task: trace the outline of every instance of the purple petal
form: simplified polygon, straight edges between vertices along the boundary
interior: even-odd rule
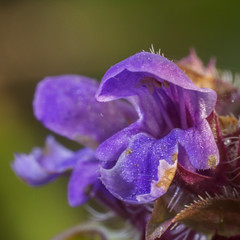
[[[98,83],[94,80],[86,77],[75,75],[64,75],[62,76],[48,77],[46,78],[38,84],[36,91],[33,105],[36,118],[42,122],[46,127],[57,133],[70,139],[75,140],[87,146],[95,147],[104,140],[116,132],[120,130],[136,119],[136,114],[130,105],[125,102],[119,101],[108,103],[100,103],[96,101],[94,97],[98,87]]]
[[[171,84],[186,91],[186,95],[190,95],[188,100],[192,100],[188,104],[188,108],[192,109],[191,114],[197,114],[199,117],[204,118],[210,114],[216,102],[216,94],[213,90],[201,88],[199,88],[195,85],[192,82],[176,64],[159,55],[146,52],[140,52],[115,65],[108,70],[103,78],[99,89],[96,96],[99,101],[106,101],[138,95],[138,91],[142,91],[142,85],[147,84],[147,87],[150,92],[155,87],[160,87],[160,84]]]
[[[96,191],[100,183],[99,178],[98,180],[99,174],[99,163],[95,156],[94,152],[88,149],[88,151],[80,152],[82,153],[78,155],[79,160],[75,166],[70,178],[68,188],[68,196],[69,204],[72,206],[77,206],[85,203]]]
[[[129,142],[133,136],[140,132],[140,129],[136,127],[136,124],[133,124],[115,134],[111,137],[106,140],[101,144],[99,146],[96,151],[96,157],[101,160],[101,165],[105,168],[110,168],[114,166],[117,160],[125,149],[126,149],[129,143]]]
[[[38,162],[41,166],[43,168],[50,173],[62,173],[68,170],[73,168],[75,166],[77,159],[74,152],[66,148],[60,144],[55,140],[53,136],[48,136],[46,139],[45,147],[43,149],[42,153],[42,157],[38,159]],[[79,150],[82,151],[84,150]]]
[[[37,186],[42,185],[51,181],[55,179],[58,176],[55,174],[50,174],[40,166],[38,160],[42,158],[42,150],[39,148],[34,148],[30,154],[29,155],[23,154],[15,154],[15,161],[12,163],[12,167],[16,175],[23,179],[23,181],[27,182],[29,185],[33,186]]]
[[[207,169],[215,167],[219,162],[219,154],[217,146],[215,140],[208,122],[204,118],[204,120],[195,126],[184,131],[180,130],[176,130],[178,135],[179,143],[185,150],[189,161],[195,169]]]
[[[12,164],[12,167],[16,174],[30,185],[36,186],[44,184],[49,182],[55,179],[61,173],[73,168],[76,163],[77,159],[75,153],[63,147],[62,145],[55,141],[54,137],[50,136],[46,139],[45,148],[34,148],[30,154],[15,154],[15,160]],[[79,150],[82,151],[87,151],[85,150]]]
[[[101,180],[109,191],[116,197],[122,200],[132,203],[143,203],[152,201],[159,197],[165,193],[173,178],[175,173],[177,161],[177,140],[173,134],[157,141],[153,138],[146,134],[141,133],[134,136],[131,140],[126,150],[122,153],[114,167],[110,169],[105,169],[101,168]]]
[[[98,152],[98,156],[105,164],[101,170],[101,179],[106,187],[113,195],[121,200],[133,203],[143,203],[153,201],[165,193],[174,177],[177,167],[177,158],[182,166],[193,172],[197,169],[207,169],[215,167],[219,161],[219,153],[212,133],[207,121],[202,119],[202,122],[193,127],[186,130],[176,129],[172,130],[167,136],[157,140],[144,133],[139,133],[132,136],[128,136],[127,141],[124,142],[124,150],[119,148],[119,152],[114,155],[114,150],[116,146],[116,142],[117,136],[124,137],[124,130],[118,133],[99,146]],[[107,165],[108,169],[106,169],[106,158],[112,165]],[[122,141],[120,137],[120,142],[117,147],[121,146]],[[120,155],[120,149],[122,152]]]

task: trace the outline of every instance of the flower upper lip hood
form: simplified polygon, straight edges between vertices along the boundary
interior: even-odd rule
[[[217,96],[214,90],[196,87],[192,82],[176,64],[157,54],[140,52],[111,67],[104,76],[96,95],[96,100],[104,102],[124,98],[132,104],[138,114],[138,120],[104,141],[97,149],[97,156],[100,160],[102,165],[101,171],[101,179],[109,191],[122,200],[134,203],[140,203],[152,201],[159,197],[166,192],[175,174],[177,162],[190,171],[195,171],[199,169],[207,169],[219,164],[219,153],[210,126],[205,118],[211,113],[216,103]]]
[[[199,99],[201,97],[206,98],[205,105],[201,107],[202,114],[202,118],[206,118],[210,114],[216,103],[217,97],[216,93],[212,90],[207,88],[200,88],[195,85],[184,73],[178,66],[171,61],[165,58],[158,54],[154,54],[147,52],[143,51],[132,56],[117,64],[113,66],[107,71],[102,79],[100,86],[96,94],[96,100],[104,102],[126,97],[132,96],[134,93],[131,89],[140,80],[145,77],[151,77],[160,82],[166,81],[187,90],[197,91]],[[134,80],[130,81],[119,81],[120,77],[129,75],[134,72]],[[124,94],[120,91],[124,89]],[[138,76],[135,76],[137,72]]]

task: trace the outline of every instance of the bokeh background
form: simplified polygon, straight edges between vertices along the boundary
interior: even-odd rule
[[[233,73],[240,72],[240,2],[235,0],[203,0],[199,1],[185,0],[113,1],[101,0],[71,0],[11,1],[0,1],[0,165],[0,239],[7,240],[41,240],[48,239],[65,229],[77,224],[86,217],[86,211],[81,208],[72,208],[68,206],[66,194],[67,179],[62,178],[47,186],[35,189],[29,187],[16,178],[10,167],[14,152],[29,152],[33,146],[42,146],[46,135],[49,133],[41,124],[34,119],[32,112],[32,100],[35,86],[44,76],[71,73],[86,75],[100,80],[106,70],[115,63],[141,50],[148,50],[152,44],[169,58],[175,60],[187,55],[190,47],[195,47],[199,55],[206,63],[211,56],[216,56],[218,68],[230,69]],[[78,145],[59,137],[57,139],[72,149],[78,149]]]

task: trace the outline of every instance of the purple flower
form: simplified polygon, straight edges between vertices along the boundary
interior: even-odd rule
[[[98,162],[96,158],[93,150],[87,148],[74,152],[67,149],[55,141],[54,137],[51,136],[47,137],[45,146],[43,149],[35,147],[29,155],[23,154],[15,154],[15,160],[12,164],[13,169],[17,175],[30,185],[35,186],[39,186],[48,183],[64,173],[73,169],[68,186],[68,199],[71,206],[76,206],[84,203],[90,198],[90,194],[94,194],[100,184],[101,184],[98,178],[99,176]]]
[[[133,203],[143,203],[155,200],[166,192],[174,177],[177,167],[177,162],[187,169],[194,172],[203,169],[212,168],[218,164],[219,158],[218,150],[211,130],[206,118],[212,111],[216,102],[216,94],[213,90],[196,87],[191,81],[174,63],[159,55],[145,52],[141,52],[132,56],[110,68],[103,77],[101,84],[96,95],[97,101],[106,102],[123,98],[132,104],[138,114],[138,120],[106,140],[97,148],[97,156],[101,161],[101,180],[112,194],[122,200]]]
[[[93,149],[97,148],[97,158],[101,160],[100,177],[105,186],[113,195],[121,200],[133,203],[143,203],[155,200],[166,192],[174,177],[178,164],[193,172],[214,167],[218,162],[218,152],[212,132],[205,118],[211,113],[216,101],[216,95],[214,91],[197,87],[189,79],[175,64],[160,55],[143,52],[135,55],[117,64],[107,71],[100,86],[95,80],[85,77],[74,75],[66,75],[55,77],[49,77],[40,82],[37,88],[33,104],[36,118],[52,131]],[[88,185],[92,186],[94,181],[98,183],[98,163],[92,151],[87,150],[83,158],[88,160],[81,160],[82,156],[81,152],[73,153],[70,158],[65,158],[59,150],[48,156],[44,155],[44,151],[38,149],[38,153],[34,152],[28,156],[22,155],[16,157],[16,172],[31,184],[40,184],[50,181],[68,169],[74,169],[69,184],[69,200],[71,205],[76,205],[85,201],[79,200],[84,195],[83,191]],[[80,175],[85,179],[80,195],[77,191],[82,184]],[[33,172],[38,169],[38,175],[32,179]],[[94,176],[91,178],[92,170],[86,171],[94,167]],[[121,97],[128,101],[119,100]]]
[[[111,103],[100,103],[95,100],[94,96],[98,88],[98,84],[95,80],[81,76],[73,75],[66,75],[55,77],[49,77],[40,82],[36,90],[33,106],[36,118],[42,122],[46,127],[55,132],[72,140],[75,140],[94,149],[104,140],[136,119],[136,115],[131,106],[127,103],[122,101],[118,101]],[[16,154],[12,167],[17,175],[30,185],[37,186],[45,184],[55,179],[60,175],[67,171],[72,170],[68,188],[68,199],[71,206],[76,206],[82,204],[99,189],[103,188],[99,179],[99,161],[96,159],[94,150],[87,148],[74,152],[67,149],[55,141],[53,137],[47,137],[45,148],[34,148],[29,155],[23,154]]]
[[[215,79],[216,69],[212,60],[206,69],[193,51],[189,57],[177,63],[197,85],[193,83],[177,65],[158,54],[142,52],[134,55],[110,68],[104,76],[100,85],[94,80],[86,77],[74,75],[66,75],[46,78],[38,84],[33,103],[35,116],[43,125],[59,135],[78,142],[86,147],[78,151],[70,151],[55,141],[53,137],[47,137],[45,148],[34,148],[30,154],[16,154],[12,167],[16,174],[30,185],[35,186],[46,184],[71,171],[68,189],[68,199],[71,206],[76,206],[84,203],[92,196],[136,227],[141,233],[141,240],[145,234],[147,239],[161,239],[179,237],[189,238],[198,237],[205,237],[205,231],[216,237],[235,235],[240,231],[237,223],[239,218],[239,168],[240,164],[239,135],[239,123],[236,118],[228,116],[218,116],[214,110],[217,99],[216,94],[213,90],[199,86],[215,87],[222,82]],[[221,218],[221,229],[218,222],[214,223],[213,218],[220,219]],[[87,233],[78,228],[80,237]],[[227,106],[221,104],[220,110]],[[151,208],[154,200],[154,209]],[[147,231],[145,228],[148,221]]]

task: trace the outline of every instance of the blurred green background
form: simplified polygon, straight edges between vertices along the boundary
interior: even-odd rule
[[[19,181],[11,170],[10,164],[13,159],[13,152],[29,152],[33,146],[42,146],[46,135],[49,133],[41,124],[34,119],[32,112],[32,100],[35,86],[44,76],[71,73],[81,74],[100,79],[108,68],[115,63],[141,50],[148,50],[152,43],[156,49],[161,48],[162,52],[170,59],[178,59],[187,55],[190,47],[194,47],[206,64],[210,56],[217,57],[217,67],[225,69],[229,69],[235,72],[240,72],[240,63],[239,59],[240,47],[240,2],[235,0],[223,1],[200,0],[196,1],[189,0],[109,1],[104,0],[100,1],[65,0],[15,1],[0,1],[0,131],[1,135],[0,142],[1,175],[0,184],[0,218],[1,222],[0,239],[9,240],[15,239],[22,240],[40,240],[49,239],[61,231],[76,224],[84,219],[86,212],[80,208],[72,208],[68,206],[66,194],[67,179],[62,178],[48,186],[40,188],[31,188]],[[64,139],[57,138],[72,149],[78,149],[78,145]]]

